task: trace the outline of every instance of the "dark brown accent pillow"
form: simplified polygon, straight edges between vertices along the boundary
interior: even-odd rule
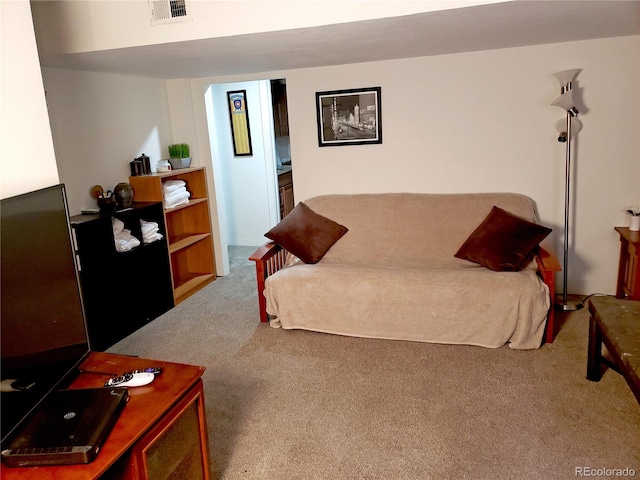
[[[498,207],[494,206],[488,215],[463,244],[455,255],[455,257],[468,260],[486,267],[495,271],[519,271],[527,266],[535,249],[541,241],[551,233],[552,229],[529,221],[512,214]]]
[[[264,235],[268,238],[273,240],[305,263],[312,264],[317,263],[326,253],[342,236],[348,232],[347,228],[331,220],[316,213],[305,204],[301,202],[277,225]]]

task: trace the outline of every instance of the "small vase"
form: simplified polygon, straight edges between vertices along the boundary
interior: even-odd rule
[[[119,207],[128,207],[132,205],[134,192],[130,184],[126,183],[118,183],[114,189],[114,194],[116,202]]]
[[[640,216],[630,216],[630,220],[629,229],[631,231],[640,231]]]

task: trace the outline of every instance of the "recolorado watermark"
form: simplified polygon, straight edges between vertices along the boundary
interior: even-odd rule
[[[578,467],[576,466],[573,474],[577,477],[636,477],[636,470],[630,467],[620,468],[596,468],[585,466]]]

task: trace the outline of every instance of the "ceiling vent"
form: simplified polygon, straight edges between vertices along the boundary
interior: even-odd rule
[[[151,16],[151,26],[164,24],[182,22],[191,20],[191,18],[188,14],[188,5],[187,0],[149,0],[149,5]]]

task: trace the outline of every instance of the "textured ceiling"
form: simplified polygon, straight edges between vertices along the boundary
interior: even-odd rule
[[[285,70],[494,49],[640,34],[640,1],[563,1],[516,1],[391,18],[292,30],[190,41],[68,55],[41,57],[42,66],[117,73],[168,79],[216,76]]]

